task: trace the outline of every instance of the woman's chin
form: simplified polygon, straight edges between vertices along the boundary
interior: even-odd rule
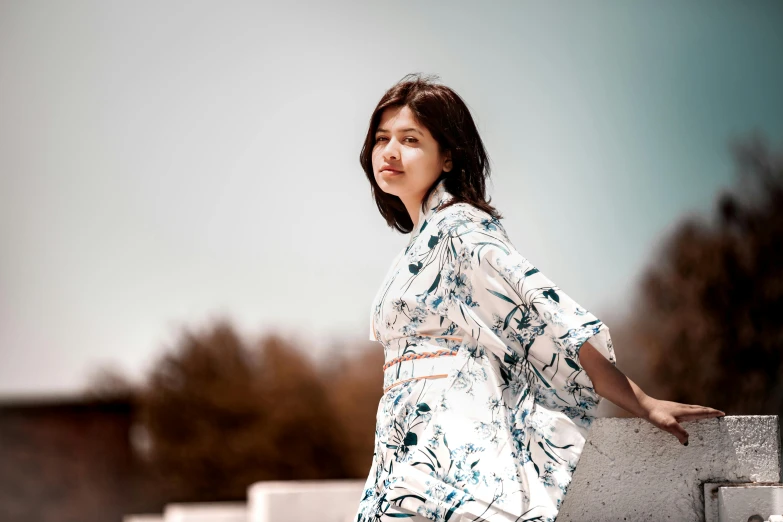
[[[385,174],[381,174],[381,176],[376,179],[380,188],[385,192],[390,193],[398,196],[397,192],[405,192],[401,190],[405,183],[404,182],[405,179],[403,175],[387,176]]]

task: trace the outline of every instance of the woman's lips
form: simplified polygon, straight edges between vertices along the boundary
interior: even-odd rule
[[[385,169],[381,171],[390,174],[400,174],[403,172],[389,169]]]

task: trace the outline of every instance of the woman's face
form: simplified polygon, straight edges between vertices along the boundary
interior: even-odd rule
[[[375,179],[379,186],[384,192],[398,196],[407,205],[413,206],[421,203],[422,197],[443,171],[450,171],[452,166],[450,153],[440,154],[439,145],[426,128],[416,122],[410,109],[406,106],[399,108],[388,108],[383,111],[375,136],[375,142],[372,155],[372,161]],[[388,168],[393,169],[398,172],[386,170]]]

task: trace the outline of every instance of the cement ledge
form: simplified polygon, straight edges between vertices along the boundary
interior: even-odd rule
[[[781,482],[781,442],[778,416],[727,416],[718,418],[681,422],[682,427],[689,433],[689,446],[682,446],[674,436],[639,418],[599,418],[591,425],[583,453],[561,509],[558,522],[587,520],[596,521],[611,520],[701,522],[705,520],[704,483],[738,483]]]

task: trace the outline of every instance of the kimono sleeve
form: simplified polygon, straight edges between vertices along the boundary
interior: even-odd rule
[[[578,356],[581,345],[589,339],[596,350],[614,365],[616,361],[608,327],[564,292],[515,249],[501,227],[495,223],[488,226],[476,224],[474,228],[459,236],[452,242],[455,259],[450,312],[448,316],[502,362],[508,372],[517,373],[524,372],[530,382],[535,383],[546,401],[560,409],[568,407],[591,411],[601,399],[595,393],[593,384],[580,364]]]

